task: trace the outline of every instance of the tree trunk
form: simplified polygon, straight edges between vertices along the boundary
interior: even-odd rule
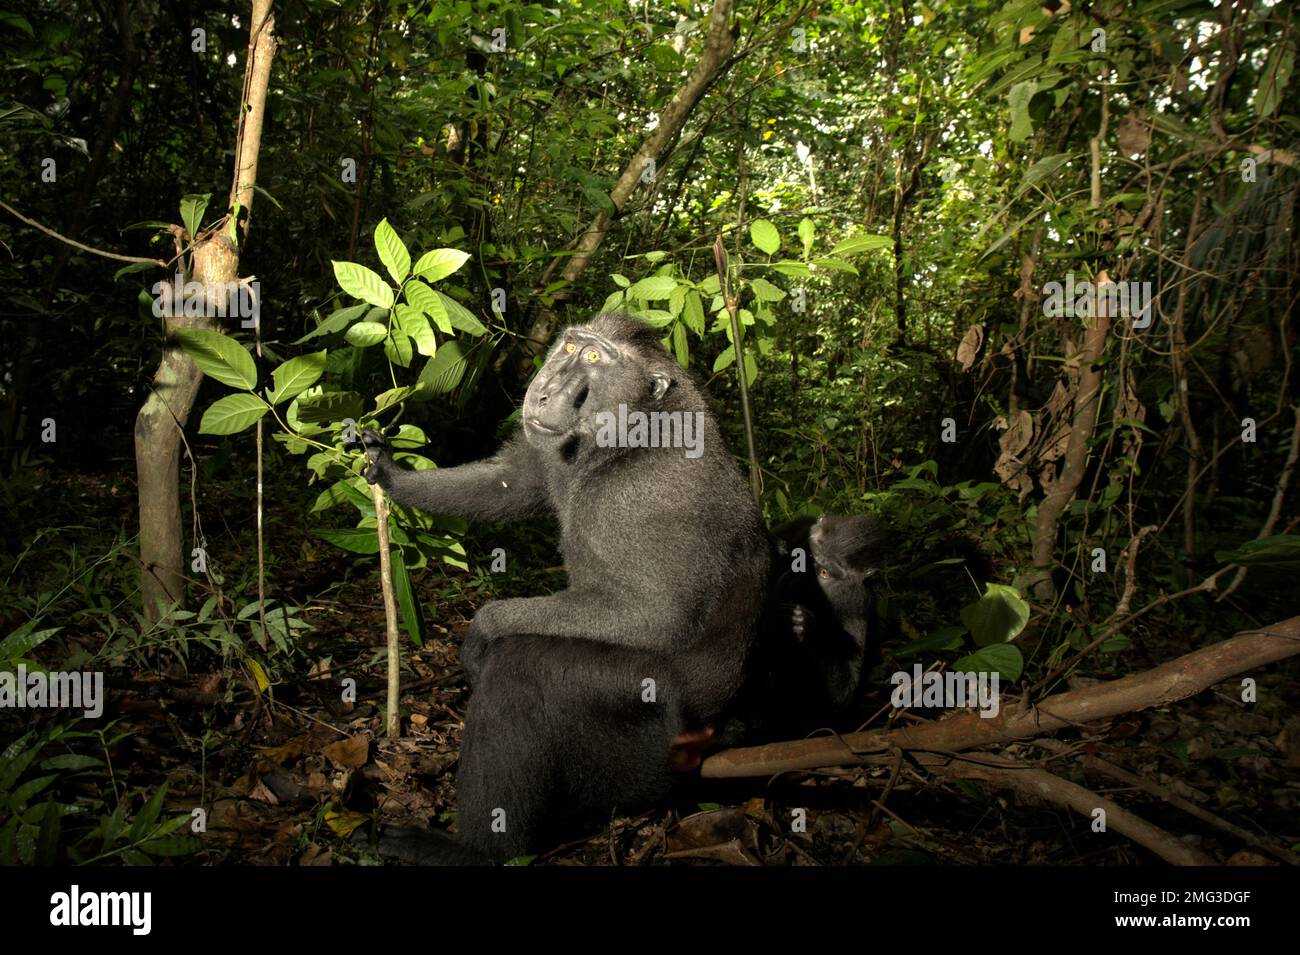
[[[178,489],[179,452],[185,429],[204,375],[174,340],[173,333],[178,328],[216,328],[212,318],[166,316],[163,355],[149,395],[138,414],[134,431],[138,487],[143,611],[150,622],[162,619],[172,605],[184,603],[183,535]],[[230,199],[232,208],[238,202],[241,216],[251,215],[266,97],[275,42],[271,0],[254,0],[245,77],[246,100],[243,104]],[[191,281],[231,289],[238,278],[239,255],[224,226],[193,246]],[[249,219],[240,219],[246,236]]]
[[[586,270],[596,250],[638,185],[648,162],[655,163],[657,176],[670,144],[674,142],[700,99],[716,79],[735,45],[736,37],[730,26],[733,0],[716,0],[710,16],[703,53],[694,69],[661,113],[658,126],[647,137],[622,172],[610,193],[610,199],[615,209],[615,217],[601,210],[578,239],[574,253],[567,261],[560,277],[571,284]],[[558,316],[554,308],[543,308],[529,330],[517,371],[522,379],[532,372],[532,358],[541,352],[554,334]],[[567,297],[567,292],[563,291],[556,296],[557,302]]]

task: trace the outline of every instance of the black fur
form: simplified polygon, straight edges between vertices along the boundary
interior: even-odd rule
[[[496,521],[549,510],[558,517],[569,588],[549,596],[492,601],[477,612],[461,650],[473,692],[467,714],[458,778],[458,827],[462,849],[500,861],[522,854],[579,817],[663,798],[672,786],[668,746],[677,733],[715,723],[739,688],[763,599],[769,560],[761,520],[701,390],[662,347],[655,332],[625,315],[604,314],[561,335],[527,391],[520,430],[489,460],[447,469],[408,471],[396,465],[376,432],[362,436],[375,459],[366,475],[399,503],[423,510]],[[703,413],[703,456],[687,459],[682,448],[601,448],[595,441],[597,411],[615,412],[621,402],[630,410]],[[505,809],[505,832],[493,832],[494,809]],[[434,839],[430,861],[464,861],[438,850]],[[654,680],[655,702],[642,702],[645,680]]]
[[[857,702],[868,660],[875,649],[872,622],[884,536],[873,518],[860,515],[843,517],[800,518],[772,529],[772,577],[759,642],[753,654],[743,707],[746,736],[774,737],[800,735],[828,721],[837,722],[850,714]]]

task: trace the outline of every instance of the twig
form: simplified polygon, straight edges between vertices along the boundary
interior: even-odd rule
[[[1291,435],[1291,446],[1282,472],[1279,477],[1268,516],[1264,524],[1256,536],[1256,540],[1260,540],[1271,535],[1279,519],[1285,494],[1290,482],[1300,455],[1300,404],[1293,407],[1295,415],[1295,422]],[[1232,581],[1215,602],[1221,602],[1234,592],[1243,582],[1248,571],[1248,567],[1242,566],[1238,570]]]
[[[163,268],[167,268],[167,263],[160,259],[145,257],[129,256],[103,251],[87,245],[63,235],[23,215],[11,206],[0,199],[0,207],[28,225],[56,239],[82,251],[109,259],[133,263],[153,264]]]

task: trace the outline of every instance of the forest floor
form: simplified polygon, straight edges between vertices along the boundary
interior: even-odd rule
[[[210,814],[207,844],[220,847],[212,861],[261,864],[367,864],[378,860],[345,840],[355,829],[373,822],[444,828],[454,823],[454,779],[467,693],[457,656],[460,636],[474,610],[470,604],[443,609],[444,624],[430,624],[423,646],[408,649],[402,678],[402,739],[388,740],[383,734],[385,673],[383,612],[373,580],[357,578],[326,600],[311,601],[306,617],[317,628],[305,642],[307,670],[256,696],[245,680],[232,705],[217,705],[211,720],[173,702],[166,720],[141,720],[132,739],[140,752],[168,767],[169,803],[189,807],[205,794],[194,763],[172,757],[207,724],[223,741],[206,759]],[[760,865],[877,864],[1141,864],[1155,858],[1120,835],[1092,832],[1090,819],[977,786],[928,780],[919,769],[905,763],[885,805],[876,805],[892,775],[889,768],[844,769],[738,781],[685,780],[676,803],[631,816],[617,815],[534,859],[534,864],[586,865],[711,864]],[[1295,810],[1300,795],[1300,728],[1293,682],[1278,673],[1260,676],[1261,698],[1289,699],[1291,705],[1243,707],[1226,684],[1180,704],[1128,716],[1088,730],[1086,751],[1134,772],[1163,790],[1292,848],[1300,837]],[[1267,860],[1237,839],[1186,815],[1147,793],[1058,765],[1055,770],[1089,786],[1215,857],[1246,863]],[[205,701],[222,692],[220,673],[187,680]],[[1172,646],[1166,656],[1151,633],[1143,655],[1159,660],[1186,651]],[[340,680],[356,680],[356,703],[340,700]],[[1009,754],[1036,761],[1044,755],[1026,743]],[[807,831],[792,831],[801,816]]]
[[[468,693],[459,664],[459,638],[476,608],[495,596],[541,593],[560,585],[555,566],[510,580],[498,595],[479,588],[483,578],[431,568],[411,575],[427,617],[423,645],[415,647],[403,633],[402,739],[384,738],[385,653],[383,612],[373,559],[350,557],[305,535],[300,517],[271,519],[267,537],[284,551],[267,557],[270,595],[299,606],[313,630],[297,637],[291,652],[257,653],[270,683],[262,688],[251,659],[154,645],[113,659],[107,669],[114,742],[105,752],[112,776],[73,775],[62,795],[147,792],[167,782],[166,812],[188,815],[195,806],[208,807],[205,850],[178,863],[298,865],[373,864],[379,860],[348,837],[376,821],[443,828],[454,826],[454,778]],[[600,820],[534,861],[556,865],[1131,864],[1158,860],[1120,834],[1093,832],[1091,819],[972,784],[936,781],[904,758],[891,786],[891,768],[853,768],[732,781],[685,779],[678,799],[639,814]],[[1238,683],[1225,683],[1180,703],[1124,717],[1061,737],[1151,783],[1159,793],[1180,797],[1287,852],[1300,845],[1300,696],[1294,659],[1257,673],[1259,703],[1242,705]],[[1266,862],[1269,858],[1244,840],[1180,811],[1154,795],[1089,774],[1069,760],[1054,760],[1051,770],[1105,795],[1222,861]],[[1205,626],[1194,631],[1152,615],[1121,654],[1092,658],[1082,679],[1112,679],[1230,636]],[[51,659],[79,644],[92,650],[105,644],[101,607],[129,608],[131,595],[100,567],[54,615],[65,631],[39,649]],[[107,482],[94,494],[47,498],[80,510],[74,539],[79,566],[94,566],[96,535],[111,534],[130,490]],[[46,546],[23,564],[23,594],[36,594],[74,578],[59,549]],[[240,579],[245,603],[253,560],[251,521],[221,527],[229,579]],[[889,643],[883,667],[876,670],[863,718],[888,701]],[[13,739],[29,728],[14,711],[0,711],[0,739]],[[551,559],[526,531],[516,539],[534,567]],[[26,619],[25,605],[12,594],[3,623],[11,629]],[[1043,760],[1043,751],[1026,742],[1006,751],[1025,760]],[[231,500],[208,509],[230,514],[247,512],[247,502]],[[135,580],[129,554],[118,553],[120,579]],[[355,696],[343,697],[348,679],[355,680]],[[285,506],[280,515],[306,512]]]

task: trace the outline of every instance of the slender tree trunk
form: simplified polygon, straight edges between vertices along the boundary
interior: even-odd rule
[[[215,328],[212,318],[166,317],[164,352],[149,395],[138,414],[134,430],[137,473],[143,608],[148,620],[160,620],[173,603],[184,603],[184,541],[178,489],[179,457],[183,433],[202,382],[203,374],[172,338],[176,328]],[[251,212],[267,90],[275,44],[271,0],[253,0],[249,50],[230,204],[238,203],[242,216]],[[191,280],[205,286],[232,287],[238,276],[239,256],[224,227],[193,246]],[[248,219],[242,219],[243,230],[246,235]]]
[[[615,210],[614,216],[600,210],[579,237],[574,252],[563,268],[560,277],[571,284],[586,270],[595,252],[636,188],[648,166],[653,162],[656,175],[661,174],[659,166],[704,93],[716,79],[735,45],[736,37],[730,25],[733,0],[716,0],[709,18],[704,50],[694,69],[660,114],[658,126],[647,137],[623,170],[610,193],[610,198]],[[554,333],[558,317],[554,308],[543,308],[530,328],[517,370],[521,378],[532,372],[532,358],[542,351]],[[557,297],[557,301],[566,297],[562,291]]]

